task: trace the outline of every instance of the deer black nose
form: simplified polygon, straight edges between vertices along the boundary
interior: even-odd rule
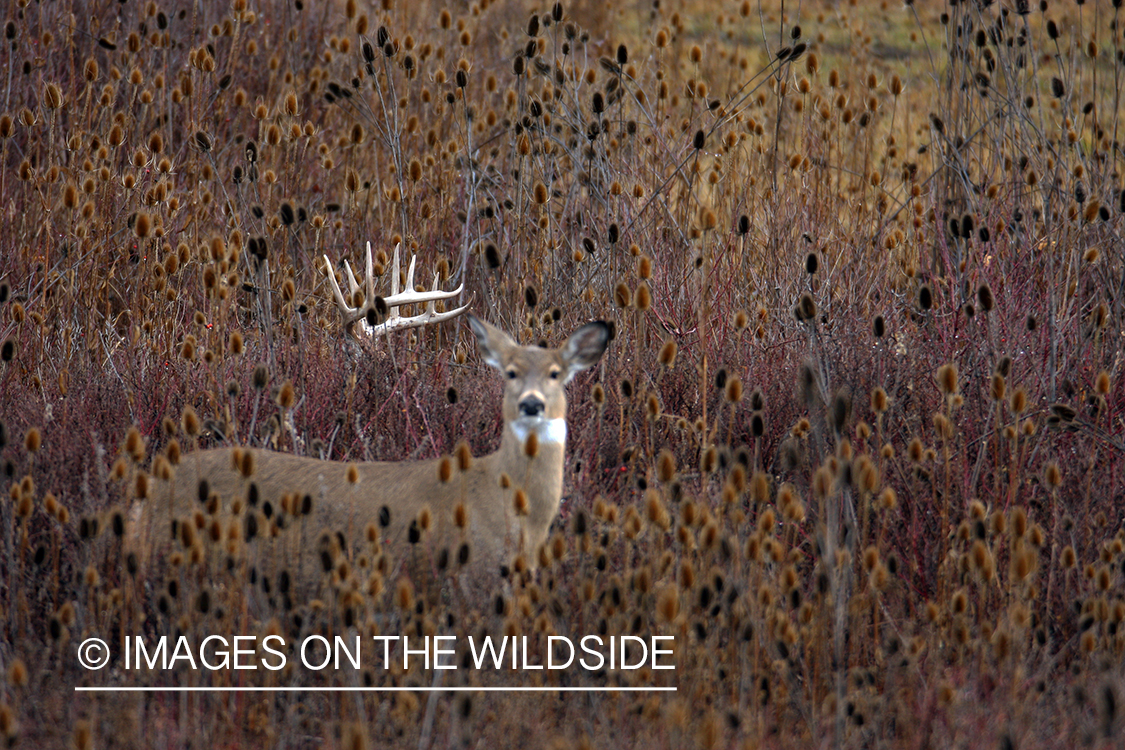
[[[519,403],[519,407],[521,416],[530,417],[536,417],[542,415],[545,408],[544,402],[538,396],[530,395],[523,398]]]

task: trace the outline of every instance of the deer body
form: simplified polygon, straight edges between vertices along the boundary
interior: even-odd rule
[[[493,573],[523,550],[533,566],[559,508],[562,492],[566,430],[565,383],[577,372],[597,362],[605,348],[609,331],[602,322],[583,325],[559,350],[517,346],[505,333],[470,316],[470,323],[486,361],[501,370],[506,379],[503,406],[504,430],[498,451],[472,460],[463,472],[454,458],[407,462],[367,462],[351,464],[248,448],[218,448],[183,455],[170,482],[157,482],[153,499],[140,506],[137,538],[143,551],[170,538],[168,524],[206,509],[199,494],[217,495],[225,514],[238,506],[239,512],[275,516],[285,504],[291,509],[288,523],[344,543],[354,550],[374,535],[400,558],[423,551],[435,556],[444,548],[453,560],[463,542],[468,544],[469,565],[479,572]],[[454,520],[459,505],[467,512],[467,525],[460,529]],[[416,548],[411,552],[407,547],[414,523]],[[252,463],[250,471],[239,471],[238,463]],[[429,511],[428,529],[422,517]]]

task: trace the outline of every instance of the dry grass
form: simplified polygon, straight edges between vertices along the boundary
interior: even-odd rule
[[[598,1],[570,5],[383,3],[389,10],[331,3],[18,3],[6,18],[0,120],[0,463],[9,492],[0,505],[0,734],[27,747],[374,746],[1116,747],[1125,728],[1125,599],[1123,307],[1120,18],[1112,3],[956,5],[807,4],[667,2],[615,10]],[[557,342],[586,319],[612,320],[616,337],[599,368],[572,385],[567,501],[537,575],[514,566],[495,601],[467,602],[436,581],[387,579],[395,549],[340,550],[315,602],[291,602],[282,583],[291,564],[320,564],[296,517],[276,514],[273,546],[199,516],[199,532],[159,571],[134,570],[122,552],[127,508],[170,448],[235,442],[351,461],[449,455],[461,438],[479,455],[497,445],[499,385],[458,323],[394,337],[363,353],[341,335],[320,255],[357,261],[367,240],[387,255],[397,241],[418,254],[421,271],[464,286],[477,312],[525,341]],[[85,637],[278,633],[675,634],[677,670],[519,675],[452,671],[444,684],[678,685],[677,694],[307,694],[75,695],[74,685],[431,686],[428,670],[198,674],[80,670],[73,652]]]

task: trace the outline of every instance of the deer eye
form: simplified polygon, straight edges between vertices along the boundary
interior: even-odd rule
[[[506,371],[506,375],[509,380],[513,380],[517,378],[519,373],[514,369],[510,369]]]
[[[560,378],[561,374],[561,370],[556,369],[551,371],[549,375],[550,379],[556,380]]]

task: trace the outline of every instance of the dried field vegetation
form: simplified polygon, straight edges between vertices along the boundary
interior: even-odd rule
[[[1118,3],[825,4],[665,1],[615,11],[598,2],[539,6],[513,2],[283,3],[15,2],[4,22],[0,119],[0,463],[3,473],[0,615],[0,736],[26,747],[256,746],[865,747],[1117,747],[1125,730],[1125,496],[1121,133],[1123,36]],[[583,320],[612,320],[615,336],[600,367],[572,383],[566,501],[549,544],[515,561],[493,600],[468,603],[441,581],[459,576],[459,561],[428,547],[343,553],[302,534],[300,505],[266,514],[234,497],[243,522],[223,527],[202,503],[166,568],[142,570],[123,552],[129,508],[192,447],[234,442],[350,461],[450,455],[464,438],[478,456],[497,445],[499,385],[459,321],[358,347],[342,335],[321,258],[359,260],[370,239],[384,289],[395,243],[417,254],[421,275],[464,286],[478,313],[527,341],[557,343]],[[450,673],[445,684],[678,685],[676,694],[74,695],[79,685],[433,685],[426,669],[223,674],[83,672],[73,657],[86,636],[272,633],[675,634],[676,672]],[[326,563],[318,600],[290,601],[287,566]],[[387,574],[400,554],[430,556],[434,578],[407,582]]]

